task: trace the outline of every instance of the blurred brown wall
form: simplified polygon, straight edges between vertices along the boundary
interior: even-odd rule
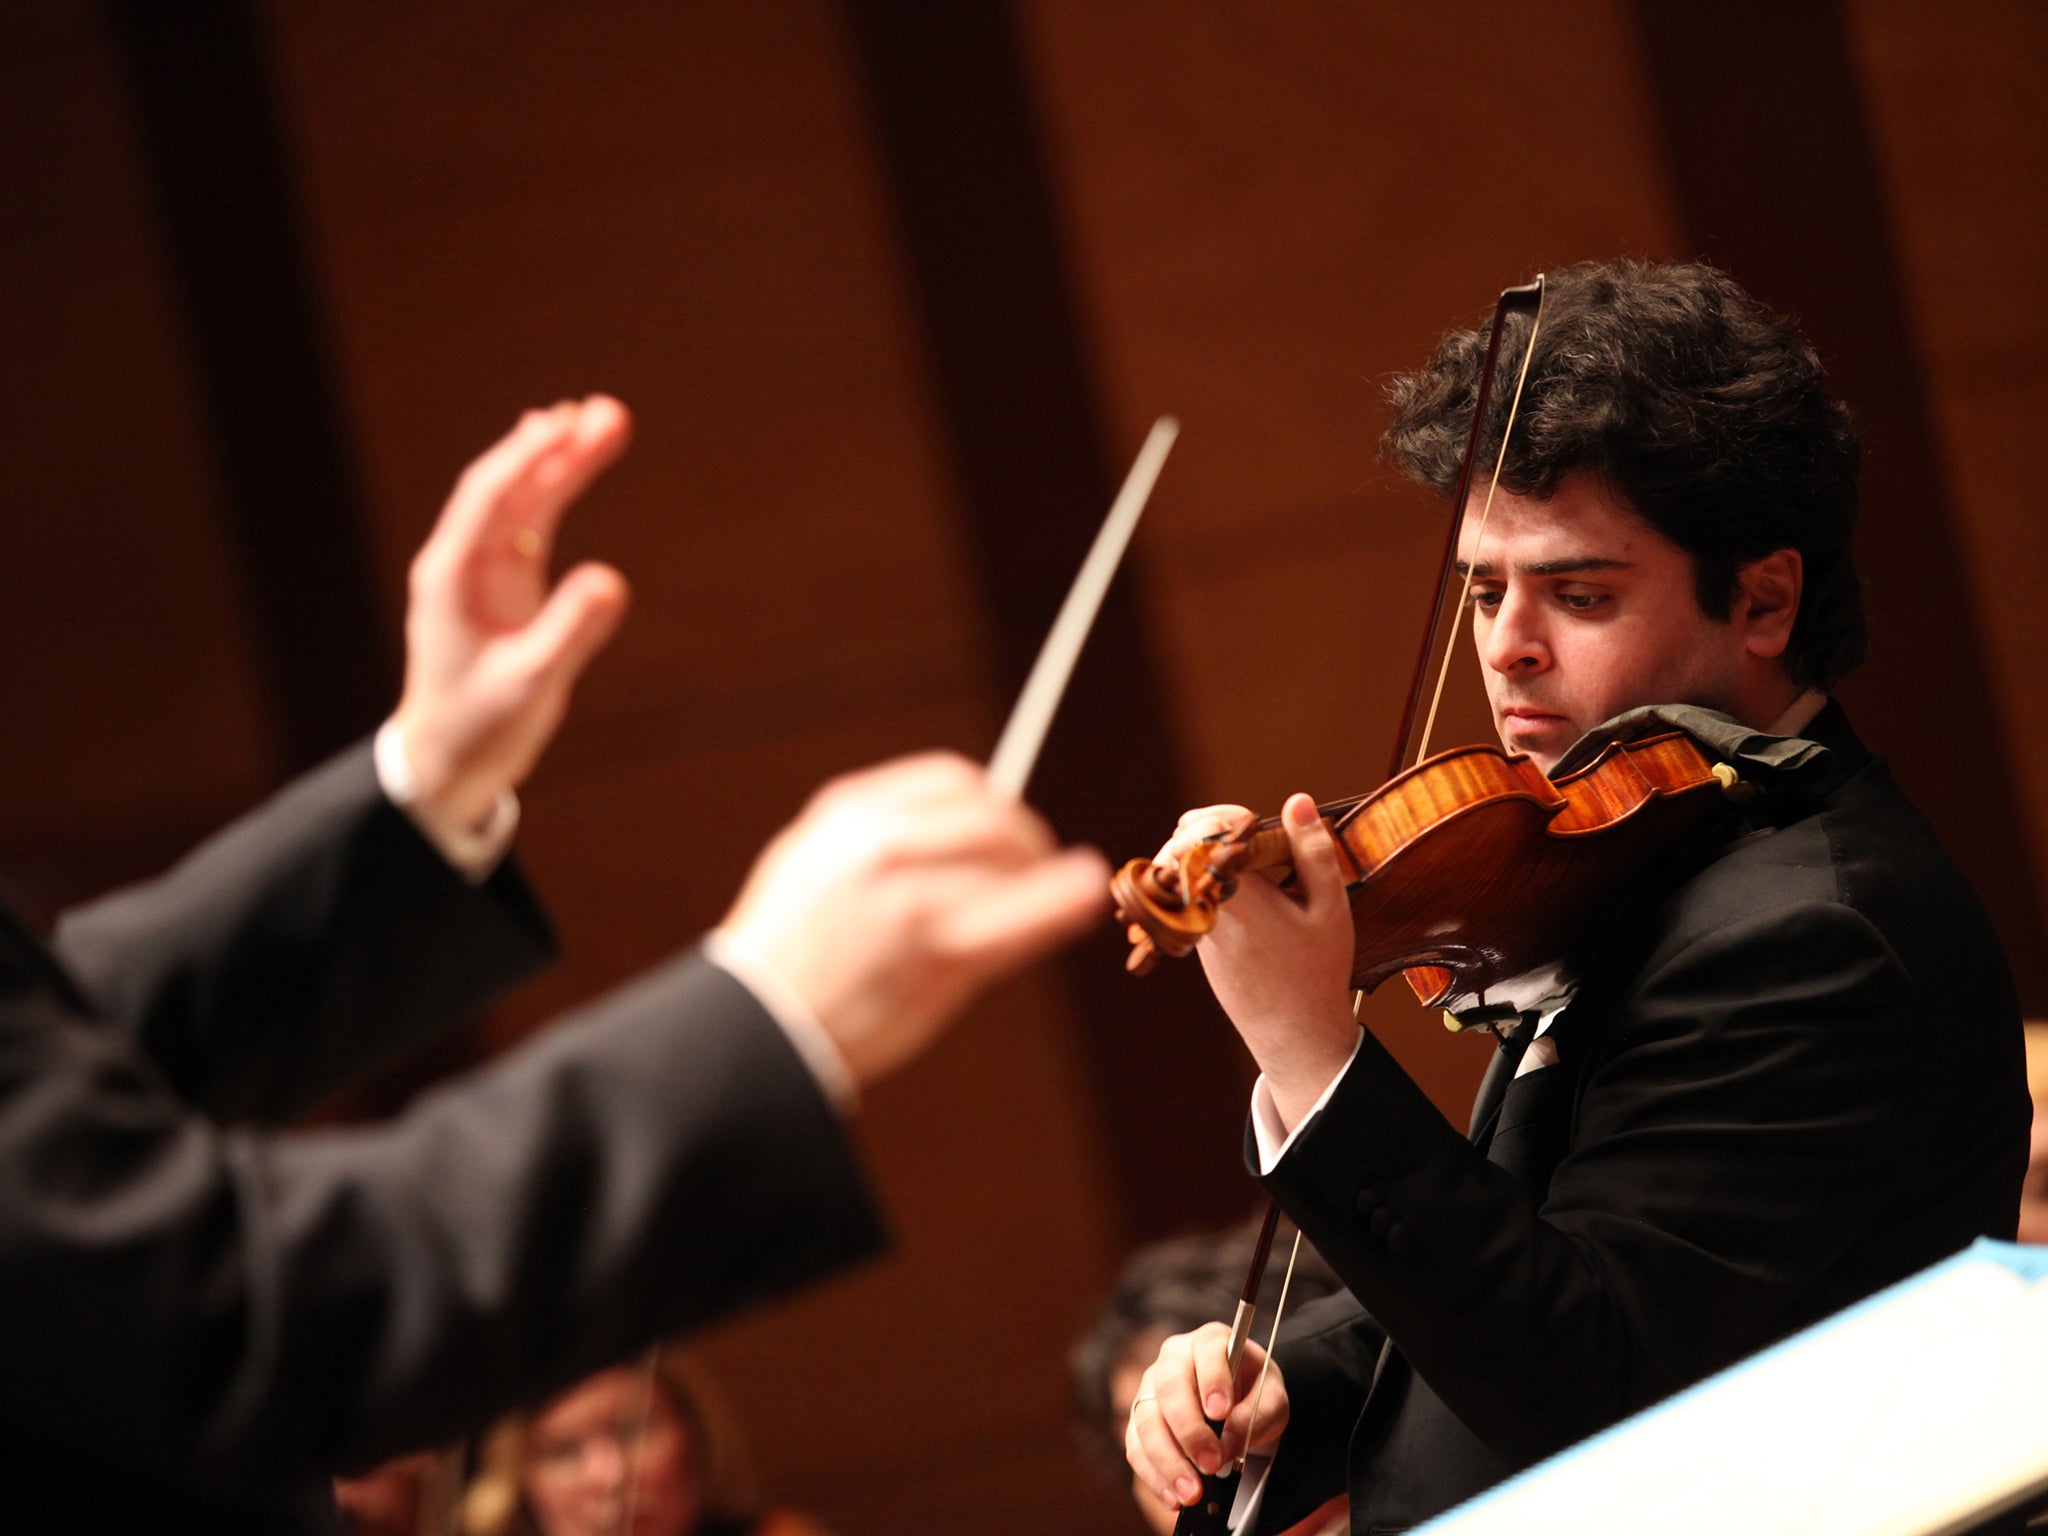
[[[1178,412],[1185,431],[1134,555],[1125,641],[1090,651],[1096,693],[1049,743],[1048,790],[1069,826],[1146,849],[1145,793],[1269,805],[1294,787],[1330,796],[1365,788],[1381,764],[1438,537],[1429,507],[1374,463],[1380,380],[1533,271],[1592,255],[1757,252],[1771,290],[1886,392],[1868,471],[1921,476],[1895,531],[1933,556],[1872,561],[1874,609],[1905,637],[1855,684],[1861,717],[1995,897],[2037,1014],[2042,1012],[2038,894],[2048,871],[2048,693],[2030,672],[2031,595],[2048,582],[2048,542],[2029,496],[2030,428],[2048,402],[2047,14],[2025,0],[1932,8],[1895,0],[1726,13],[1711,90],[1635,7],[1038,0],[969,6],[1004,55],[963,57],[917,5],[315,1],[259,5],[245,128],[267,124],[281,180],[267,270],[300,263],[263,324],[233,336],[236,292],[195,295],[190,231],[224,229],[221,190],[150,114],[192,78],[125,6],[35,0],[0,16],[0,201],[5,465],[0,873],[48,904],[137,873],[277,780],[321,730],[369,730],[375,708],[334,708],[320,648],[338,639],[386,691],[405,562],[459,466],[528,404],[604,387],[635,406],[639,442],[574,523],[565,556],[603,555],[633,576],[637,609],[528,795],[522,849],[560,918],[569,960],[489,1024],[504,1043],[713,923],[756,846],[826,774],[934,742],[984,753],[1001,719],[1015,642],[1099,508],[1039,512],[1055,549],[1021,576],[987,552],[1023,548],[1006,493],[1093,451],[1079,486],[1118,472],[1156,413]],[[847,1533],[1131,1528],[1073,1461],[1063,1431],[1063,1350],[1130,1238],[1246,1209],[1231,1110],[1247,1079],[1214,1010],[1181,992],[1187,1054],[1167,1054],[1101,950],[1007,987],[864,1109],[861,1129],[899,1232],[895,1258],[817,1295],[723,1330],[712,1344],[773,1482]],[[989,251],[951,249],[925,167],[946,118],[887,115],[919,67],[1004,115],[987,172],[1051,233],[1047,254],[1016,258],[994,197]],[[1447,1108],[1470,1089],[1479,1055],[1391,996],[1374,1020]],[[338,567],[312,636],[277,617],[280,563],[314,527],[364,561],[359,592]],[[289,429],[342,492],[252,496],[248,462]],[[1768,193],[1823,150],[1851,168],[1785,215]],[[1029,303],[1069,372],[1023,369],[1009,310]],[[1845,91],[1765,93],[1765,62],[1796,56]],[[978,310],[928,258],[990,264]],[[1876,293],[1871,336],[1830,308],[1844,287]],[[1738,157],[1717,192],[1686,156],[1701,142]],[[989,420],[1013,406],[1015,457],[1002,469]],[[1843,256],[1834,235],[1860,220],[1883,244]],[[988,364],[959,361],[985,322]]]

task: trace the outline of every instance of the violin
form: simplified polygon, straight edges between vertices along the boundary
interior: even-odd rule
[[[1424,1005],[1439,1007],[1546,964],[1565,952],[1606,896],[1646,870],[1663,849],[1710,817],[1738,782],[1734,769],[1710,759],[1691,737],[1676,731],[1609,745],[1589,764],[1553,782],[1525,755],[1479,744],[1445,751],[1398,775],[1372,795],[1319,807],[1343,860],[1356,940],[1350,985],[1366,992],[1400,971]],[[1291,871],[1291,844],[1276,820],[1246,816],[1166,865],[1131,859],[1112,877],[1112,895],[1133,946],[1126,968],[1143,975],[1160,955],[1184,957],[1212,927],[1241,875],[1257,873],[1280,883]]]

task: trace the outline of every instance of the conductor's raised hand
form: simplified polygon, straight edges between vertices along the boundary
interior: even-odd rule
[[[1074,936],[1106,913],[1107,868],[1094,849],[1059,849],[1044,822],[1028,808],[989,786],[983,769],[952,753],[927,753],[845,776],[825,785],[762,853],[720,930],[796,991],[831,1036],[858,1082],[873,1081],[922,1049],[977,989]]]
[[[1234,1378],[1228,1365],[1229,1328],[1212,1322],[1195,1331],[1167,1338],[1145,1376],[1127,1421],[1126,1452],[1136,1483],[1172,1509],[1192,1504],[1201,1493],[1200,1476],[1212,1475],[1244,1456],[1248,1442],[1253,1450],[1269,1446],[1286,1426],[1290,1409],[1284,1379],[1277,1363],[1266,1370],[1262,1385],[1258,1377],[1266,1356],[1256,1343],[1245,1343]],[[1220,1436],[1210,1423],[1221,1423]]]
[[[618,571],[598,563],[580,564],[551,585],[548,562],[564,511],[627,446],[631,419],[619,401],[598,395],[526,413],[511,432],[465,470],[410,570],[404,693],[394,718],[421,801],[458,826],[477,826],[488,817],[500,795],[525,780],[562,719],[576,678],[616,629],[627,607],[628,587]]]

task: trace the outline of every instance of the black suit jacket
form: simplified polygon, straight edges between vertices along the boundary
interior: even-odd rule
[[[0,924],[0,1529],[241,1531],[331,1529],[330,1471],[452,1435],[671,1333],[816,1277],[878,1248],[880,1227],[837,1118],[780,1030],[741,985],[689,955],[554,1027],[523,1049],[376,1126],[283,1136],[269,1125],[404,1041],[475,1007],[552,954],[547,927],[514,871],[470,888],[378,793],[367,749],[336,761],[209,845],[163,881],[105,901],[62,924],[53,951],[11,918]]]
[[[1675,856],[1675,869],[1629,894],[1581,961],[1581,991],[1554,1024],[1559,1062],[1514,1078],[1504,1058],[1487,1077],[1469,1139],[1453,1130],[1371,1036],[1322,1112],[1309,1123],[1265,1183],[1351,1288],[1293,1320],[1278,1353],[1294,1408],[1273,1469],[1261,1529],[1276,1530],[1348,1485],[1355,1532],[1404,1530],[1535,1460],[1985,1235],[2012,1235],[2029,1122],[2017,1004],[2003,955],[1978,900],[1925,823],[1831,705],[1805,733],[1831,748],[1831,767],[1817,785],[1783,789]]]

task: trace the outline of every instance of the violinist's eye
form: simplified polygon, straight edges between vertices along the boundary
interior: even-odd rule
[[[1469,595],[1469,604],[1480,613],[1491,615],[1499,608],[1503,593],[1496,590],[1474,589]]]
[[[1560,591],[1557,595],[1559,603],[1570,611],[1582,613],[1591,612],[1605,605],[1611,599],[1611,594],[1599,592]]]

